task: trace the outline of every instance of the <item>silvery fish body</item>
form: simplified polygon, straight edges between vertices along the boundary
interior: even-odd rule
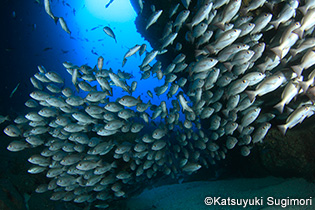
[[[52,71],[45,73],[45,76],[51,81],[56,83],[60,83],[63,84],[64,82],[64,81],[61,76],[57,73]]]
[[[159,10],[155,12],[149,17],[149,18],[147,22],[146,27],[145,29],[147,30],[150,26],[156,22],[161,15],[163,11],[164,10]]]
[[[279,72],[279,73],[266,78],[257,86],[255,91],[246,91],[250,100],[253,101],[254,101],[257,95],[260,96],[264,95],[275,90],[276,89],[286,81],[286,79],[283,73]]]
[[[257,107],[258,108],[253,109],[250,111],[245,115],[243,117],[241,121],[241,123],[239,127],[238,127],[241,132],[243,128],[246,127],[256,120],[259,114],[260,114],[261,108]]]
[[[206,46],[206,49],[211,53],[217,54],[220,51],[226,47],[234,42],[239,36],[241,32],[241,30],[239,29],[232,29],[225,31],[214,43]]]
[[[12,141],[7,147],[8,150],[11,151],[15,152],[24,150],[24,149],[29,147],[29,144],[25,143],[27,142],[17,141]]]
[[[61,26],[64,31],[71,35],[71,32],[67,25],[67,24],[63,17],[59,17],[59,22]]]
[[[217,26],[222,30],[224,30],[224,26],[225,24],[230,22],[233,17],[237,14],[240,8],[242,1],[240,0],[232,0],[234,1],[230,1],[225,7],[222,16],[222,20],[221,18],[220,22],[216,23],[216,27]]]
[[[314,108],[310,105],[304,105],[306,106],[302,106],[297,109],[287,118],[286,123],[287,124],[279,125],[278,126],[279,130],[281,131],[284,136],[288,128],[292,128],[293,127],[299,123],[300,123],[307,117],[314,114]]]
[[[207,18],[212,8],[213,4],[212,1],[211,3],[207,3],[204,5],[200,7],[198,11],[192,19],[192,22],[187,25],[191,28],[203,21],[206,17]]]
[[[266,122],[256,129],[253,135],[252,141],[253,143],[262,142],[262,141],[266,135],[268,131],[271,127],[271,124],[267,122]]]
[[[180,26],[185,22],[188,17],[190,13],[190,11],[188,10],[184,10],[180,12],[177,16],[174,23],[173,22],[173,27]]]

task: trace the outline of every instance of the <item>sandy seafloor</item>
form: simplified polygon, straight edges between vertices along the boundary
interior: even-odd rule
[[[276,210],[280,209],[293,210],[315,210],[315,184],[307,182],[307,181],[301,178],[290,178],[286,179],[273,177],[267,177],[265,178],[241,179],[236,179],[213,181],[192,182],[180,184],[167,185],[143,191],[140,195],[130,198],[127,202],[127,209],[138,210],[192,210],[196,209],[201,210],[208,210],[212,209],[219,210],[239,209],[254,210]],[[238,198],[262,198],[264,206],[248,206],[244,208],[240,206],[220,206],[216,205],[207,206],[204,202],[205,197]],[[282,198],[305,198],[312,199],[312,206],[287,206],[285,209],[280,206],[275,206],[267,205],[267,197]]]

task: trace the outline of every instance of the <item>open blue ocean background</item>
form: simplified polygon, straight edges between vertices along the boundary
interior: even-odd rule
[[[126,82],[130,85],[132,81],[138,81],[138,86],[136,90],[132,95],[136,97],[140,96],[144,103],[150,100],[154,104],[159,105],[162,100],[166,101],[169,106],[172,99],[168,100],[165,93],[158,97],[154,94],[154,87],[163,85],[165,81],[152,77],[146,80],[140,80],[141,76],[140,71],[138,67],[146,55],[144,54],[140,57],[138,53],[128,59],[126,65],[122,67],[123,58],[128,49],[136,45],[146,43],[148,53],[152,50],[150,44],[138,33],[134,22],[136,17],[136,13],[128,0],[115,0],[106,8],[109,1],[95,0],[75,1],[55,0],[51,1],[51,7],[55,16],[64,18],[71,32],[71,35],[67,34],[61,27],[59,23],[55,24],[52,18],[47,15],[44,9],[43,1],[20,1],[6,1],[1,13],[3,17],[1,19],[4,39],[2,50],[2,71],[1,84],[2,88],[0,114],[5,115],[9,114],[12,115],[25,114],[20,111],[25,110],[24,102],[29,99],[29,95],[34,89],[31,84],[29,78],[38,72],[37,65],[43,65],[49,71],[54,71],[59,73],[66,81],[65,86],[74,88],[71,81],[71,75],[67,72],[62,63],[68,61],[79,66],[86,64],[92,67],[96,66],[99,55],[104,58],[104,68],[108,69],[111,68],[116,74],[118,69],[130,73],[135,77]],[[116,36],[117,42],[113,39],[104,33],[103,28],[108,25],[114,32]],[[119,88],[114,87],[114,99],[126,94]],[[21,84],[11,98],[9,96],[19,82]],[[149,89],[154,95],[153,99],[146,94]],[[79,95],[84,97],[82,90]],[[153,60],[151,66],[157,61]]]

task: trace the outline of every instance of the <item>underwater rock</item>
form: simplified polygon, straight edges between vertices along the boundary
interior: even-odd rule
[[[263,202],[262,204],[260,201],[258,205],[247,205],[246,209],[254,210],[261,209],[281,209],[280,205],[267,205],[267,197],[282,198],[300,198],[311,199],[312,203],[313,203],[315,199],[313,196],[314,183],[310,183],[302,179],[295,178],[289,179],[270,177],[264,178],[242,179],[236,179],[212,181],[204,181],[167,185],[151,189],[147,189],[140,194],[132,197],[126,201],[125,206],[121,205],[125,209],[143,210],[148,209],[157,209],[161,210],[174,209],[187,209],[209,210],[241,209],[245,207],[238,206],[214,205],[205,205],[204,201],[206,197],[226,198],[247,199],[262,198]],[[293,210],[298,210],[306,206],[287,205],[286,208]]]
[[[0,182],[0,209],[12,210],[19,209],[23,210],[27,210],[23,196],[18,192],[16,188],[9,180],[1,179]]]
[[[259,159],[260,159],[262,164],[271,174],[284,177],[291,176],[295,176],[304,177],[309,180],[314,180],[315,176],[315,162],[314,149],[315,151],[314,138],[313,138],[315,134],[314,129],[314,124],[312,119],[309,119],[301,125],[297,126],[297,129],[291,130],[287,132],[286,136],[281,135],[277,130],[271,130],[265,138],[264,143],[258,146]]]

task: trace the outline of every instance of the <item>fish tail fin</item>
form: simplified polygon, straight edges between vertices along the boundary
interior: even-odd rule
[[[9,115],[8,114],[5,118],[6,121],[10,121]]]
[[[307,7],[305,6],[300,7],[298,8],[303,15],[305,15],[307,11]]]
[[[297,34],[301,40],[303,37],[304,31],[300,28],[296,28],[298,29],[293,30],[293,33]]]
[[[208,45],[204,47],[208,50],[208,52],[211,54],[215,54],[216,52],[215,48],[211,45]]]
[[[117,168],[117,164],[115,160],[114,162],[111,163],[111,167],[113,168]]]
[[[272,21],[269,23],[275,27],[275,29],[278,29],[279,26],[281,22],[280,22],[276,20],[274,21]]]
[[[225,30],[225,26],[224,22],[218,22],[214,24],[216,26],[220,29],[224,31]]]
[[[281,113],[283,113],[283,110],[285,105],[282,101],[280,102],[273,107],[276,109]]]
[[[193,24],[191,23],[187,23],[186,25],[189,29],[191,32],[193,28]]]
[[[55,17],[53,18],[55,23],[56,25],[58,23],[59,17]]]
[[[110,90],[108,90],[108,91],[111,97],[113,95],[113,91],[111,86]]]
[[[292,70],[299,76],[297,77],[300,77],[303,70],[303,68],[302,68],[298,65],[294,65],[296,66],[291,66]]]
[[[230,73],[233,67],[233,64],[230,62],[226,62],[222,64],[227,68]]]
[[[248,14],[248,10],[245,6],[244,8],[240,9],[240,13],[242,16],[246,16],[247,12]]]
[[[256,92],[254,91],[245,91],[245,92],[248,96],[248,97],[252,103],[255,99],[256,97]]]
[[[303,93],[306,93],[310,85],[308,82],[300,82],[299,85],[303,91]]]
[[[293,57],[297,55],[298,53],[299,52],[295,49],[290,49],[290,52]]]
[[[143,103],[142,99],[140,98],[140,94],[137,98],[137,100],[140,102],[138,103]]]
[[[237,129],[239,133],[242,133],[244,127],[242,125],[238,125]]]
[[[265,66],[262,62],[262,64],[257,65],[257,69],[258,68],[260,72],[264,73],[266,70]]]
[[[224,109],[223,111],[222,109],[222,114],[226,117],[230,116],[229,115],[229,110],[228,109]]]
[[[204,54],[204,50],[195,50],[195,57],[197,57],[203,54]]]
[[[280,131],[284,136],[287,130],[287,127],[284,125],[286,124],[282,125],[279,125],[277,126]]]
[[[102,166],[103,165],[102,160],[102,159],[97,162],[97,166]]]
[[[106,90],[107,89],[103,86],[101,86],[102,91],[105,92]]]
[[[282,49],[281,51],[280,47],[275,47],[270,50],[273,51],[280,59],[282,56]]]
[[[191,77],[193,74],[193,72],[191,68],[190,68],[188,72],[189,73],[189,77]]]

